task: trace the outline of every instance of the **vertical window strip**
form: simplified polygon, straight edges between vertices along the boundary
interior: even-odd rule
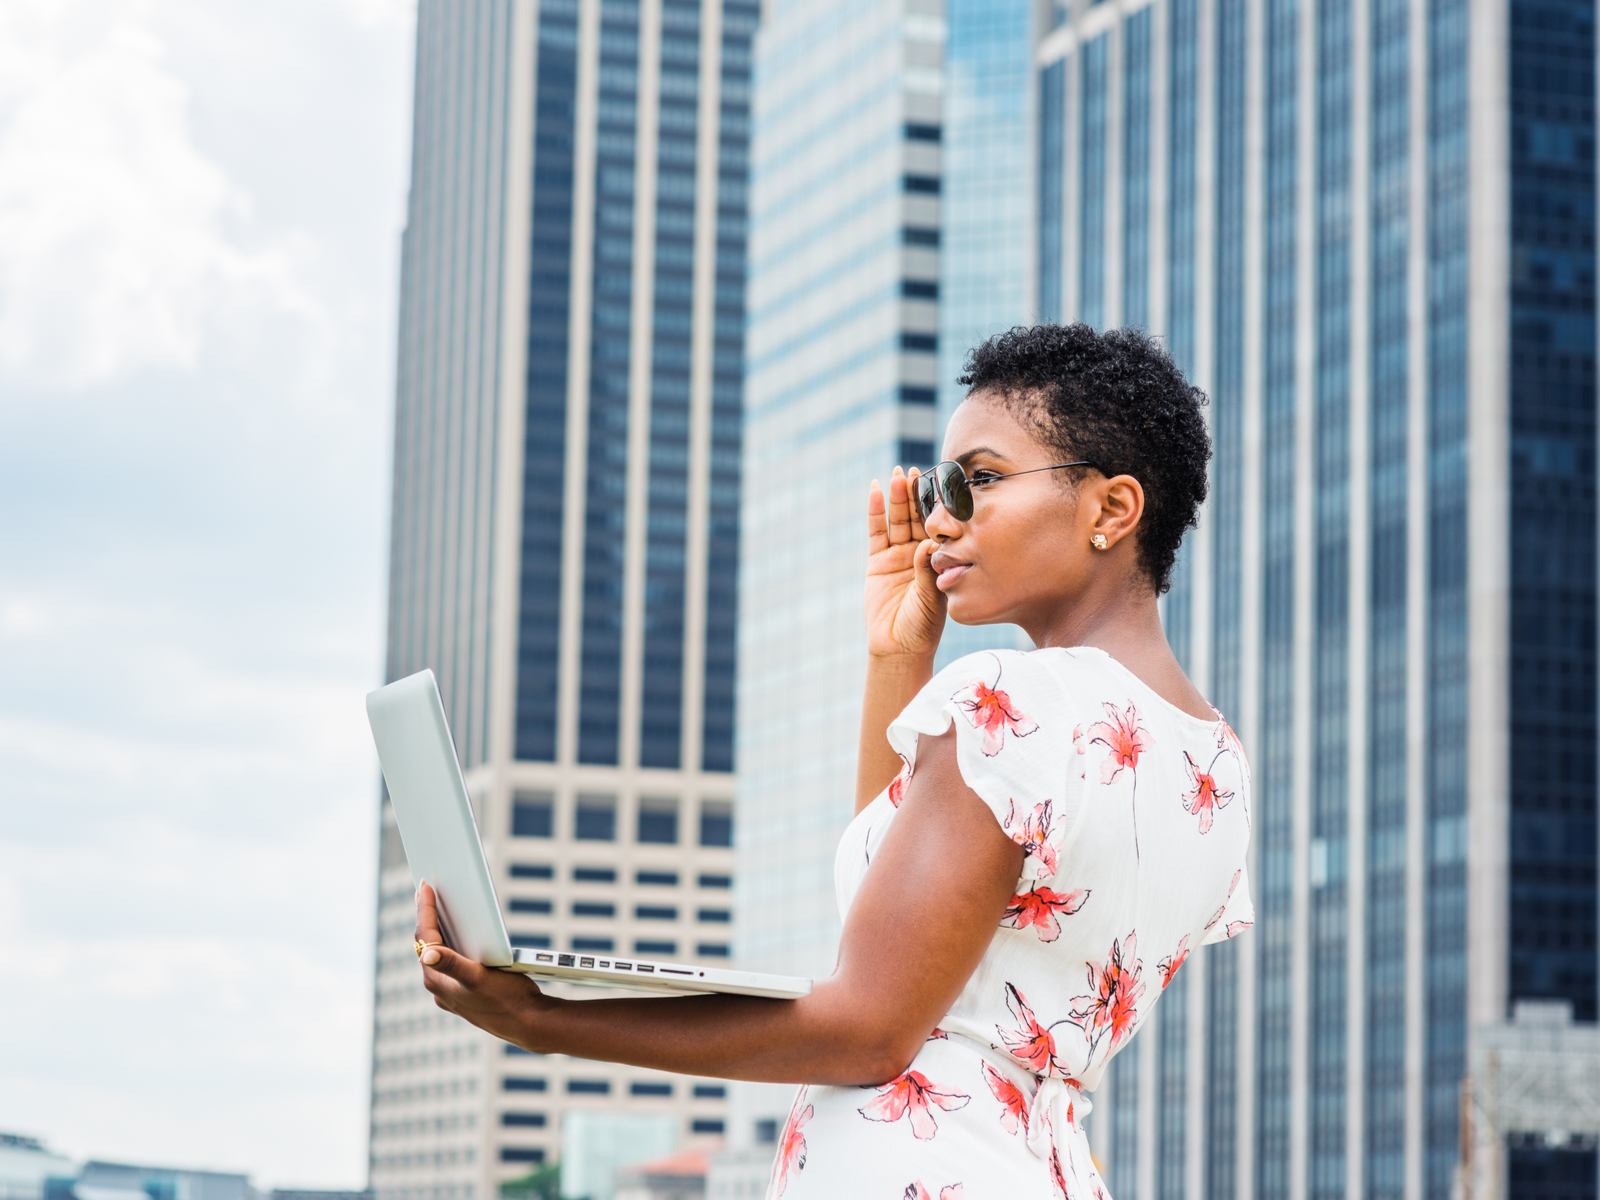
[[[736,628],[739,557],[743,372],[751,49],[760,10],[756,0],[724,0],[722,45],[717,218],[717,256],[713,368],[710,491],[701,768],[707,771],[733,771],[735,764],[735,681],[737,662]]]
[[[1169,92],[1168,311],[1167,315],[1168,343],[1176,365],[1188,376],[1194,369],[1196,170],[1198,83],[1198,0],[1169,0]]]
[[[1567,1000],[1579,1022],[1596,1020],[1596,682],[1595,69],[1595,5],[1583,0],[1518,0],[1510,6],[1511,104],[1511,494],[1517,499],[1510,535],[1511,880],[1508,978],[1511,998]],[[1511,1171],[1532,1179],[1538,1150],[1512,1154]],[[1449,818],[1441,817],[1436,828],[1441,852]]]
[[[1057,60],[1040,71],[1039,130],[1039,237],[1040,249],[1038,309],[1040,322],[1060,322],[1062,314],[1063,223],[1065,151],[1065,60]]]
[[[1080,290],[1079,319],[1096,328],[1104,327],[1104,264],[1106,167],[1106,102],[1108,33],[1102,33],[1084,45],[1081,60],[1080,153],[1079,276]]]
[[[700,29],[700,0],[665,0],[662,11],[661,57],[655,234],[650,441],[639,762],[643,767],[678,768],[681,758],[690,428],[690,369],[695,247],[695,197]]]
[[[1139,1200],[1137,1184],[1139,1156],[1139,1060],[1142,1042],[1136,1037],[1122,1048],[1111,1063],[1112,1096],[1109,1183],[1112,1194],[1120,1200]]]
[[[1406,632],[1408,542],[1407,513],[1408,394],[1409,94],[1409,20],[1406,0],[1372,0],[1371,17],[1370,374],[1369,700],[1367,866],[1366,1194],[1373,1200],[1403,1200],[1405,1166],[1406,862],[1407,795]]]
[[[1247,78],[1248,66],[1248,0],[1218,0],[1216,7],[1216,272],[1214,284],[1215,337],[1213,511],[1213,700],[1224,714],[1236,714],[1240,698],[1242,614],[1244,335]],[[1232,941],[1212,947],[1208,961],[1205,1200],[1235,1200],[1237,1168],[1238,1030],[1238,944]]]
[[[1308,1200],[1344,1200],[1346,1193],[1348,873],[1348,799],[1350,415],[1350,258],[1352,73],[1351,0],[1317,0],[1316,312],[1313,417],[1315,424],[1312,733],[1308,1062]]]
[[[1125,19],[1123,37],[1124,102],[1123,109],[1124,180],[1123,199],[1123,326],[1143,328],[1149,324],[1148,302],[1149,282],[1149,198],[1150,176],[1151,30],[1153,6],[1147,6]]]
[[[1255,825],[1258,840],[1255,1185],[1257,1200],[1288,1200],[1290,1193],[1290,1133],[1293,1006],[1292,953],[1294,940],[1293,865],[1295,642],[1296,341],[1299,0],[1265,0],[1263,334],[1261,493],[1262,588],[1260,766]]]
[[[1188,1006],[1189,974],[1179,971],[1162,993],[1155,1014],[1157,1041],[1157,1096],[1155,1200],[1185,1200],[1186,1189],[1188,1085],[1187,1081],[1188,1037]]]
[[[1465,0],[1431,0],[1428,13],[1428,393],[1429,460],[1428,503],[1427,839],[1425,1008],[1426,1012],[1423,1179],[1425,1200],[1449,1200],[1460,1150],[1460,1081],[1467,1072],[1467,908],[1465,846],[1467,782],[1467,370],[1468,190],[1467,5]]]
[[[562,544],[568,373],[567,368],[578,29],[576,0],[546,0],[539,6],[529,281],[520,585],[514,756],[520,760],[554,762],[556,757]]]
[[[637,0],[601,0],[590,368],[582,628],[578,726],[578,762],[614,766],[619,759],[629,426],[629,402],[639,24]]]

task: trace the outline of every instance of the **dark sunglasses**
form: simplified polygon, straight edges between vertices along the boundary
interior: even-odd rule
[[[975,481],[967,476],[960,464],[947,460],[939,463],[917,478],[914,495],[924,522],[931,517],[936,504],[942,504],[949,515],[958,521],[965,522],[971,518],[974,508],[972,490],[974,482],[983,485],[1018,475],[1082,466],[1098,468],[1094,463],[1083,461],[1055,465],[1004,474],[988,474]]]

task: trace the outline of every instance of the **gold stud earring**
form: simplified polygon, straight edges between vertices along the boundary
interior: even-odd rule
[[[1104,551],[1108,548],[1107,537],[1101,533],[1096,533],[1090,537],[1091,544],[1095,549]]]

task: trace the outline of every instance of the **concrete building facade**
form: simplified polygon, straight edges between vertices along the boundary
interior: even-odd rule
[[[759,11],[753,0],[423,0],[418,15],[412,182],[403,248],[396,414],[387,679],[431,667],[437,674],[509,930],[517,945],[717,963],[731,958],[733,924],[733,749],[750,49]],[[518,1052],[437,1011],[421,986],[412,949],[412,878],[386,805],[381,850],[370,1156],[372,1187],[383,1200],[476,1200],[558,1156],[563,1113],[585,1108],[672,1115],[686,1144],[722,1135],[725,1083]]]

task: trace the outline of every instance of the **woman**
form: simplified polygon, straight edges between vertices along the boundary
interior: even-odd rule
[[[1012,330],[975,349],[961,383],[971,389],[949,423],[942,464],[870,489],[867,606],[870,655],[857,780],[857,815],[841,841],[835,871],[844,926],[836,971],[797,1002],[732,996],[568,1002],[545,996],[525,977],[488,970],[439,946],[423,952],[425,982],[440,1006],[523,1048],[708,1076],[802,1084],[779,1145],[769,1197],[995,1198],[1104,1196],[1081,1125],[1091,1092],[1194,946],[1232,936],[1248,925],[1248,769],[1236,737],[1181,671],[1157,615],[1179,544],[1204,497],[1209,444],[1196,392],[1157,346],[1137,331],[1098,333],[1082,325]],[[934,675],[932,661],[946,615],[963,624],[1017,623],[1039,649],[974,653]],[[418,941],[439,941],[430,889],[419,894]]]

